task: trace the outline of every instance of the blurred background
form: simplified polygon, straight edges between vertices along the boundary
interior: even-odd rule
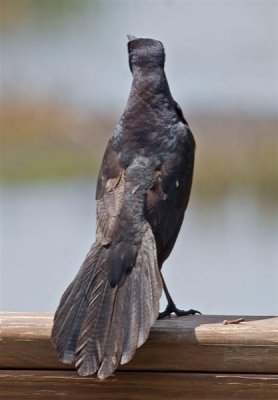
[[[3,167],[1,192],[2,208],[1,309],[9,311],[54,311],[64,289],[76,273],[95,236],[95,183],[101,159],[107,142],[125,107],[131,83],[131,76],[128,65],[126,34],[160,39],[166,48],[166,73],[173,96],[180,104],[195,136],[197,144],[196,163],[192,194],[182,229],[174,251],[164,266],[164,277],[179,308],[197,308],[205,314],[271,315],[277,313],[277,122],[277,1],[195,1],[166,1],[2,0],[1,62],[2,78],[1,102],[3,136],[2,145]],[[162,299],[162,309],[166,302]]]

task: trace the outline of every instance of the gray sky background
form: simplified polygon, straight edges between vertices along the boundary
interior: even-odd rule
[[[29,25],[22,25],[6,33],[5,40],[4,59],[5,95],[13,93],[18,97],[33,96],[56,96],[62,101],[71,102],[81,109],[120,113],[124,107],[129,91],[131,80],[127,59],[126,34],[130,33],[140,37],[152,37],[162,41],[166,49],[166,70],[173,95],[188,112],[208,110],[219,111],[239,111],[262,115],[274,115],[277,103],[277,1],[225,1],[106,1],[96,2],[84,0],[78,3],[81,7],[76,7],[63,18],[57,18],[38,12],[34,14]]]

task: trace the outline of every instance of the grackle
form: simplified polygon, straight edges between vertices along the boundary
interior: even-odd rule
[[[101,380],[112,374],[119,364],[127,363],[133,356],[137,348],[146,341],[151,327],[158,317],[164,317],[174,313],[179,316],[199,313],[195,310],[184,311],[177,309],[168,291],[160,271],[163,263],[172,251],[182,223],[190,195],[194,164],[195,143],[193,136],[180,108],[171,95],[164,70],[165,56],[163,44],[156,40],[128,35],[129,66],[133,77],[132,86],[125,110],[109,142],[104,155],[98,179],[96,194],[97,204],[97,225],[96,240],[89,251],[77,275],[63,295],[55,315],[52,333],[52,341],[57,350],[60,359],[66,363],[74,363],[80,375],[86,376],[96,373]],[[163,287],[168,303],[166,310],[159,315],[159,302]]]

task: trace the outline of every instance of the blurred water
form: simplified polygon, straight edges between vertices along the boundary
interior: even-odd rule
[[[176,302],[179,307],[200,309],[204,314],[235,314],[268,315],[277,313],[277,244],[276,221],[272,212],[264,208],[250,195],[237,194],[228,196],[227,200],[213,206],[201,204],[193,197],[190,202],[185,221],[177,243],[172,254],[164,267],[164,276]],[[93,182],[75,181],[33,185],[6,186],[3,191],[3,215],[2,234],[3,256],[2,285],[3,289],[1,309],[12,311],[54,311],[60,297],[66,286],[74,276],[94,238],[95,224],[95,213],[94,186]],[[163,298],[160,306],[166,306]]]
[[[83,0],[75,3],[75,9],[61,18],[53,18],[55,11],[50,15],[37,5],[28,24],[19,22],[11,29],[7,29],[4,39],[3,68],[5,83],[4,95],[13,94],[21,99],[31,96],[53,96],[63,101],[72,102],[81,109],[119,113],[124,107],[128,95],[131,78],[127,61],[126,34],[131,33],[140,37],[151,37],[159,39],[166,45],[166,69],[170,85],[174,96],[188,112],[204,110],[238,111],[264,115],[276,113],[277,101],[276,83],[277,79],[277,2],[229,0],[180,1],[172,0],[148,1],[91,1]]]

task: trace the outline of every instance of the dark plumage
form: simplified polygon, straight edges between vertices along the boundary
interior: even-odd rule
[[[159,301],[164,283],[159,272],[165,259],[169,256],[178,235],[189,198],[193,172],[195,143],[191,132],[179,106],[172,98],[164,71],[165,54],[162,43],[152,39],[138,39],[131,36],[128,45],[129,63],[133,78],[132,87],[126,108],[107,146],[99,175],[97,187],[97,230],[96,239],[76,277],[64,294],[55,315],[52,339],[61,360],[66,363],[75,363],[80,375],[89,375],[98,372],[98,377],[103,379],[112,373],[120,363],[126,363],[131,359],[137,347],[141,346],[147,338],[151,327],[159,313]],[[176,309],[165,285],[164,287],[169,304],[162,316],[175,312],[179,315],[195,314],[196,310],[182,311]]]

